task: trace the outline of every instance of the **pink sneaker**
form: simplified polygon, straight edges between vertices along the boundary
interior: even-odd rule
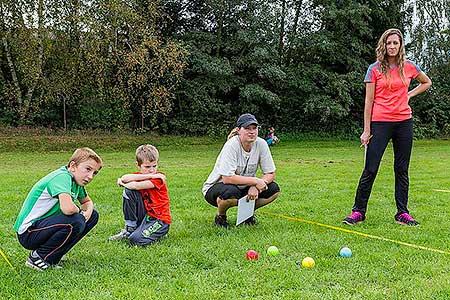
[[[402,225],[414,226],[418,226],[420,225],[410,214],[405,212],[395,216],[395,218],[396,222]]]
[[[343,220],[343,223],[353,226],[352,225],[358,224],[364,221],[365,219],[365,215],[360,212],[357,211],[353,211],[348,217]]]

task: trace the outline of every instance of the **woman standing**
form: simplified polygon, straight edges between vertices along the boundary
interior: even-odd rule
[[[408,103],[409,99],[427,90],[431,85],[431,79],[423,72],[413,62],[406,60],[403,36],[399,29],[390,29],[385,31],[379,40],[376,51],[377,61],[369,66],[364,81],[366,85],[366,90],[364,114],[364,130],[360,138],[361,144],[367,146],[364,169],[359,182],[351,215],[343,220],[344,224],[353,225],[364,221],[368,202],[373,184],[384,152],[389,141],[392,140],[394,152],[395,194],[397,209],[395,219],[399,224],[414,226],[420,225],[409,213],[407,207],[409,182],[408,171],[412,147],[413,135],[413,123],[411,109]],[[415,79],[420,83],[417,87],[408,92],[411,79]]]

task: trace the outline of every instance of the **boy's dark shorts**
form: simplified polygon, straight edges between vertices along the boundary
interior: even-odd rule
[[[243,189],[239,189],[236,185],[229,184],[225,184],[220,181],[209,188],[205,196],[206,201],[213,206],[217,207],[217,198],[224,199],[239,199],[247,195],[248,191],[250,187],[247,187]],[[268,188],[264,191],[259,194],[259,198],[263,198],[266,199],[281,191],[278,184],[274,182],[268,183]]]

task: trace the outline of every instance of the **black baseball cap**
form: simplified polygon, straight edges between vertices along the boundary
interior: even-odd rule
[[[259,125],[258,121],[256,120],[255,116],[249,113],[245,113],[247,114],[242,114],[238,119],[236,124],[238,128],[243,127],[245,128],[253,124],[257,126]]]

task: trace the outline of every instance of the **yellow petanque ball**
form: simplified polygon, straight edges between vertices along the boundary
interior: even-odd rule
[[[305,257],[302,261],[302,267],[307,268],[311,268],[315,266],[315,262],[313,258],[309,257]]]

